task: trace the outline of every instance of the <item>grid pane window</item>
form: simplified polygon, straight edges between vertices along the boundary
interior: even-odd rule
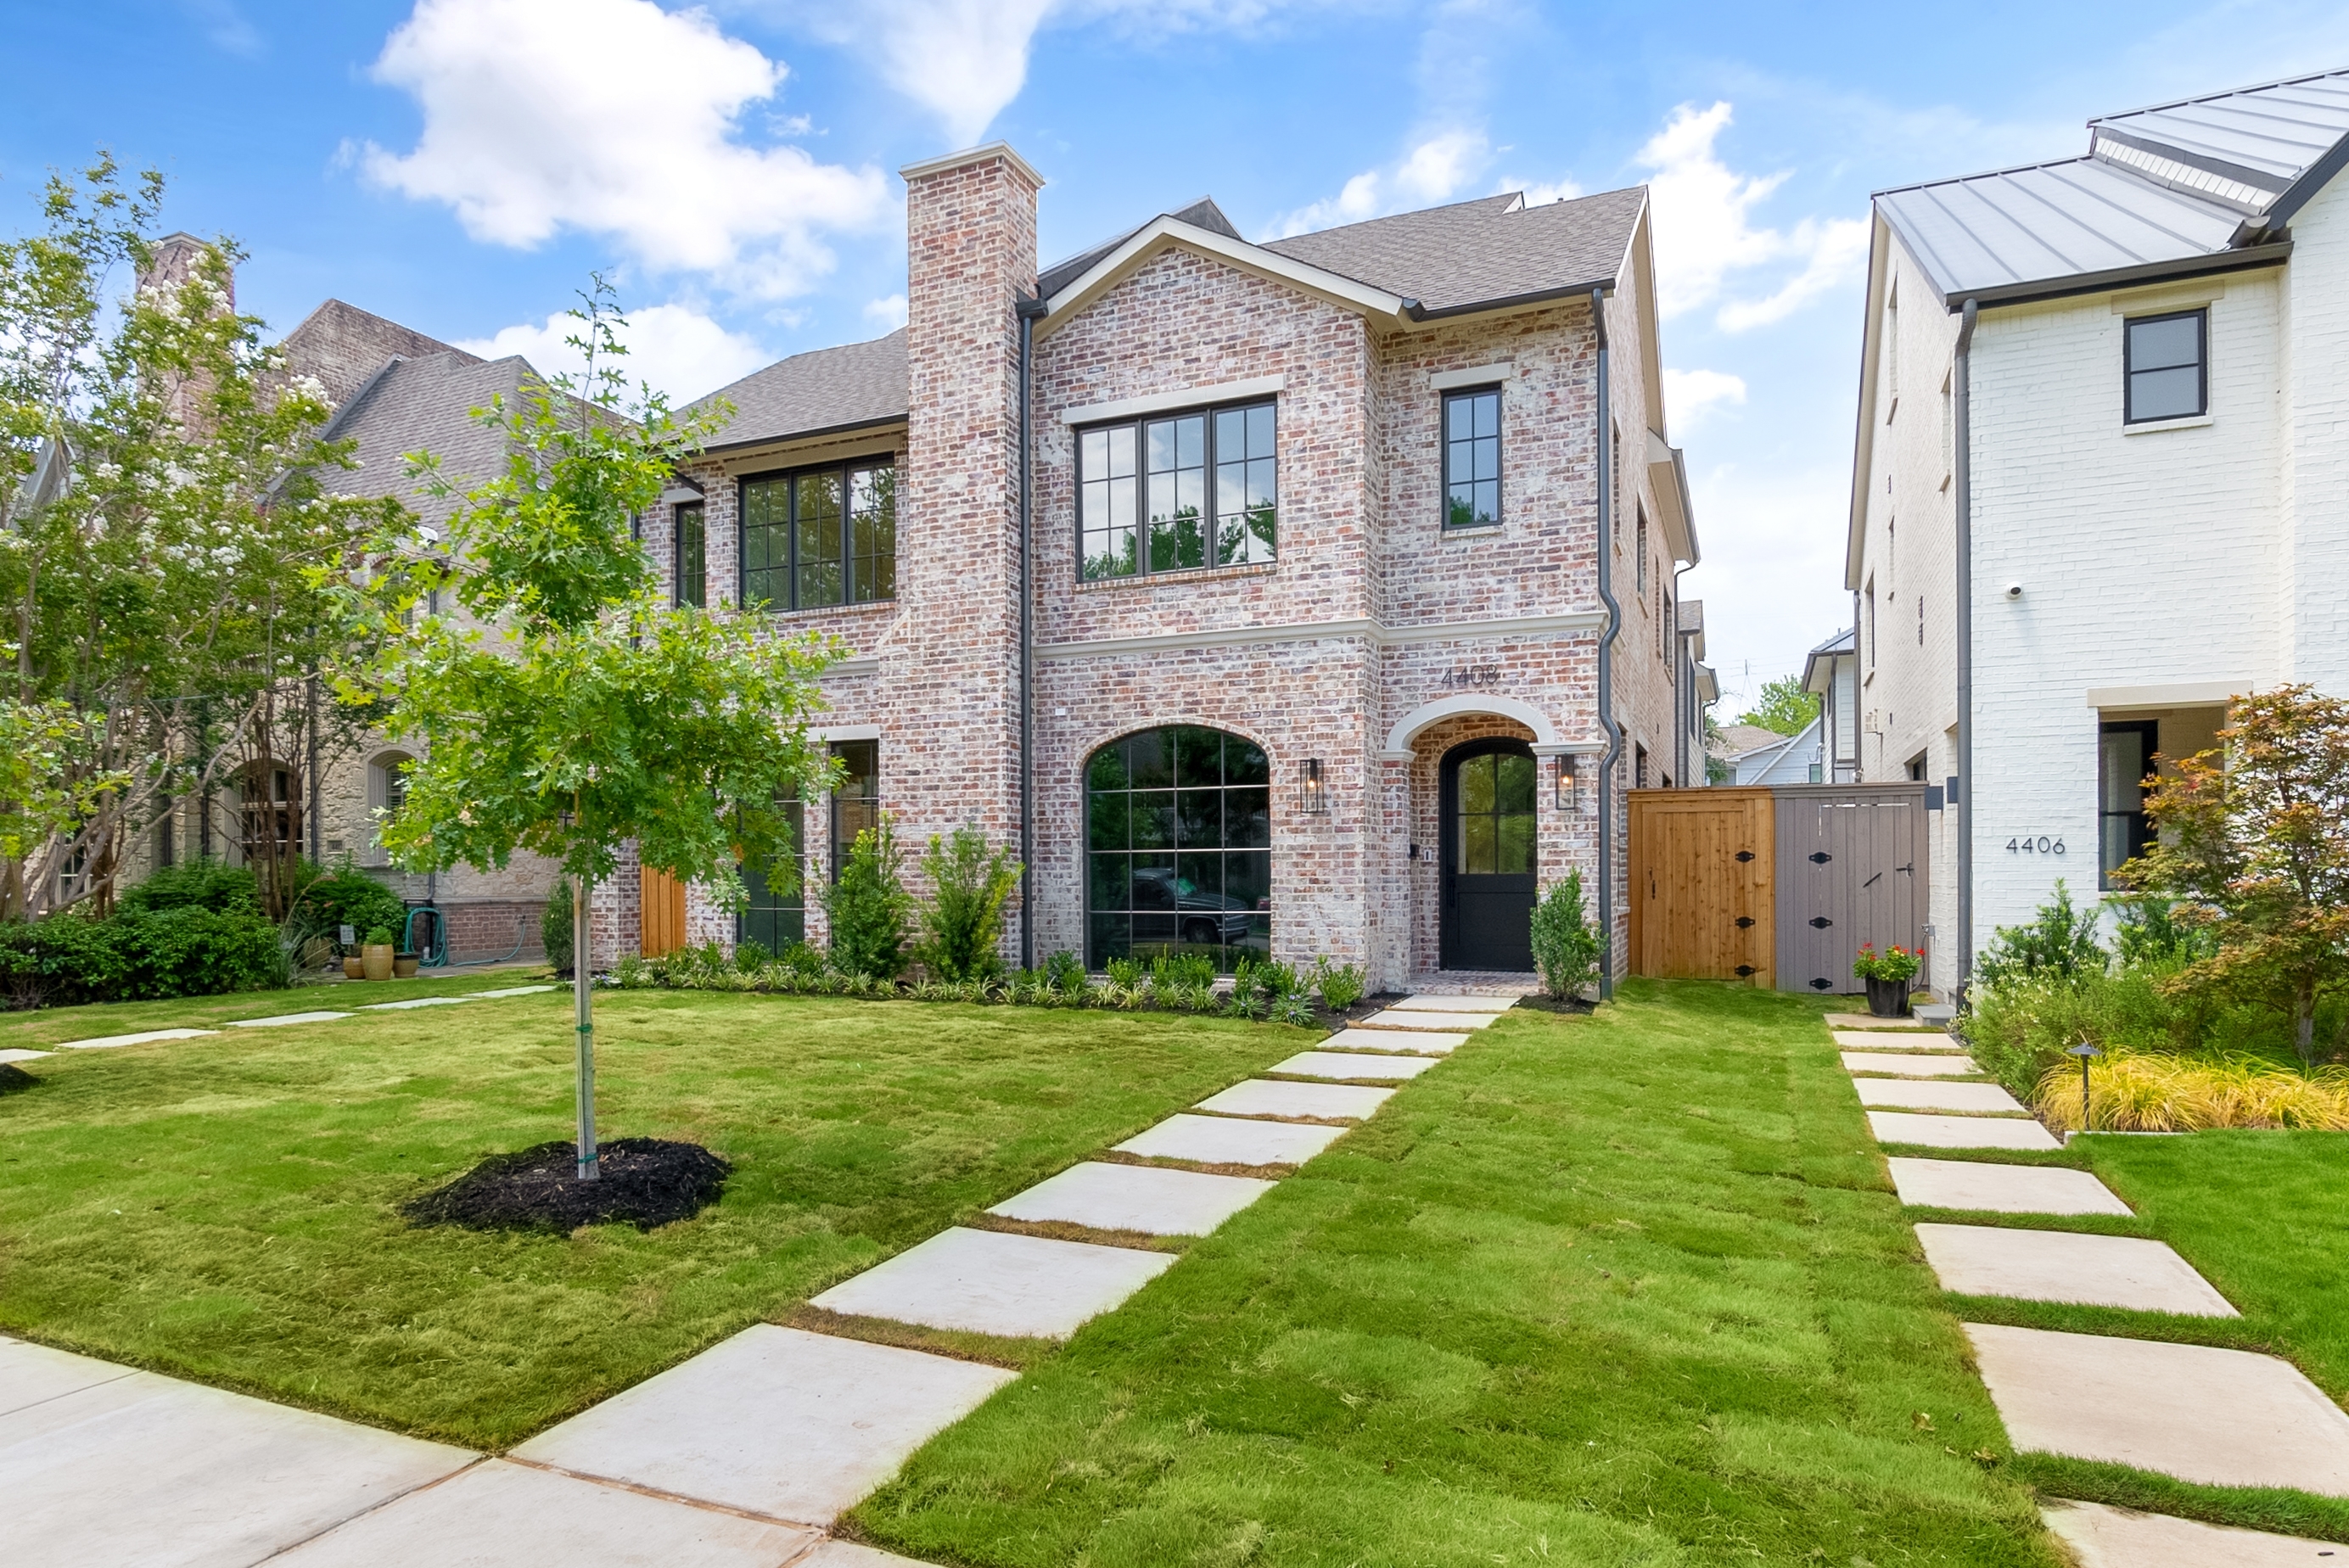
[[[2198,416],[2207,408],[2207,312],[2195,311],[2128,321],[2126,325],[2126,420],[2132,422]]]
[[[878,769],[878,742],[870,739],[833,742],[831,753],[842,765],[845,775],[832,801],[832,853],[831,880],[837,881],[861,831],[878,828],[881,810]]]
[[[1266,402],[1244,407],[1176,415],[1081,431],[1077,439],[1081,574],[1087,581],[1219,565],[1270,562],[1275,557],[1277,512],[1276,404]]]
[[[1269,952],[1270,782],[1268,761],[1261,748],[1238,737],[1202,727],[1179,726],[1140,732],[1094,752],[1087,766],[1087,842],[1088,963],[1098,969],[1112,959],[1204,953],[1226,973],[1244,953],[1260,957]]]
[[[1452,527],[1488,526],[1500,521],[1499,392],[1496,387],[1446,395],[1444,401],[1445,502],[1445,525]]]
[[[892,600],[895,591],[896,470],[893,463],[869,463],[745,480],[740,486],[742,603],[777,611],[808,609]]]
[[[1524,875],[1535,872],[1537,763],[1532,756],[1511,752],[1486,752],[1461,761],[1457,773],[1459,841],[1454,847],[1456,870],[1473,875]]]
[[[698,502],[680,505],[675,511],[674,553],[674,603],[679,606],[705,607],[706,602],[706,540],[703,505]]]
[[[740,869],[748,896],[746,905],[737,918],[737,943],[755,941],[774,955],[804,940],[805,887],[800,871],[803,842],[803,806],[795,801],[786,808],[789,821],[792,862],[788,867],[744,863]]]

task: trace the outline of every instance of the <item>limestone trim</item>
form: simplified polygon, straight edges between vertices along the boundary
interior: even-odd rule
[[[1497,693],[1459,693],[1423,704],[1400,720],[1388,734],[1381,758],[1406,762],[1414,757],[1411,741],[1425,729],[1444,720],[1463,716],[1492,716],[1512,719],[1530,730],[1537,751],[1570,746],[1546,713],[1528,701]]]
[[[2236,696],[2258,690],[2259,682],[2247,677],[2229,679],[2091,688],[2085,690],[2085,707],[2092,709],[2112,710],[2225,705]]]
[[[900,178],[909,182],[926,176],[947,171],[968,165],[999,159],[1020,172],[1039,189],[1048,182],[1032,166],[1006,141],[999,140],[906,164],[899,170]]]
[[[1605,624],[1603,612],[1586,612],[1389,627],[1371,618],[1350,618],[1279,625],[1247,625],[1178,632],[1133,637],[1069,642],[1040,645],[1034,650],[1039,660],[1061,661],[1112,655],[1215,646],[1358,638],[1381,646],[1425,642],[1459,641],[1487,637],[1597,630]]]
[[[1185,389],[1174,390],[1062,409],[1059,417],[1061,423],[1072,426],[1102,422],[1167,410],[1182,409],[1276,394],[1285,391],[1285,376],[1275,375]]]
[[[1513,377],[1515,372],[1511,361],[1502,361],[1488,365],[1430,373],[1426,380],[1431,389],[1441,391],[1485,386],[1506,381]]]

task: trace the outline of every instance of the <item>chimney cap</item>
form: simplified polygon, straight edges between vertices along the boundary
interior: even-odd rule
[[[1006,141],[997,140],[980,146],[904,165],[898,172],[908,182],[920,178],[948,171],[968,165],[999,159],[1010,164],[1040,188],[1046,183],[1044,178]]]

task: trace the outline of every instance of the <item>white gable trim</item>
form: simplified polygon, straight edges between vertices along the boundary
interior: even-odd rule
[[[1169,216],[1161,216],[1141,229],[1055,296],[1034,329],[1037,337],[1044,337],[1092,302],[1123,276],[1164,250],[1180,245],[1275,281],[1287,283],[1341,306],[1403,326],[1413,325],[1403,298]]]

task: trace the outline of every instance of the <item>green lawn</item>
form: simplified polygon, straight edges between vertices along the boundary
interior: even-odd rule
[[[870,1539],[928,1558],[989,1565],[1485,1564],[2054,1564],[2027,1491],[2008,1477],[2005,1439],[1889,1185],[1815,1002],[1694,983],[1636,986],[1595,1018],[1513,1016],[1393,1099],[1376,1119],[1191,1252],[1176,1268],[927,1448],[853,1520]]]
[[[697,1139],[736,1164],[722,1202],[698,1218],[649,1233],[602,1225],[566,1238],[411,1229],[395,1205],[493,1152],[570,1136],[571,1003],[560,993],[57,1057],[26,1065],[38,1084],[0,1097],[0,1330],[429,1436],[502,1447],[755,1321],[785,1316],[812,1294],[1301,1047],[1306,1031],[1202,1018],[683,993],[606,992],[598,996],[600,1124],[605,1134]],[[511,972],[480,978],[57,1011],[0,1027],[11,1046],[523,981]]]

